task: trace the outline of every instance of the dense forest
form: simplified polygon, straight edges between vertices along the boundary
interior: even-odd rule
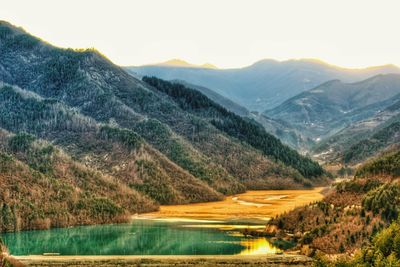
[[[169,82],[153,77],[142,77],[144,81],[171,97],[185,110],[209,118],[213,125],[230,136],[246,142],[250,145],[264,153],[264,154],[295,168],[305,177],[316,177],[321,176],[324,172],[322,168],[315,162],[308,158],[301,156],[297,152],[282,144],[279,139],[266,132],[264,128],[256,122],[252,120],[243,118],[227,110],[209,99],[200,92],[186,87],[182,84]]]
[[[368,138],[360,141],[352,145],[344,152],[343,159],[344,163],[352,163],[360,161],[365,159],[377,153],[381,150],[386,148],[392,144],[399,143],[400,139],[400,121],[396,121],[381,129]]]
[[[357,171],[355,175],[357,177],[366,177],[370,176],[374,177],[379,176],[400,177],[400,150],[396,150],[398,151],[389,152],[375,159],[373,159],[367,162],[361,167]]]

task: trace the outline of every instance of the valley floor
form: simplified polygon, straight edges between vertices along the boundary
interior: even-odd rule
[[[322,199],[326,188],[321,187],[308,190],[274,190],[248,191],[245,193],[227,197],[222,201],[181,205],[177,205],[161,206],[160,211],[144,214],[134,216],[134,219],[142,219],[149,218],[174,221],[185,220],[226,221],[232,222],[232,228],[239,227],[241,222],[260,223],[256,226],[265,227],[265,222],[274,217],[294,209]],[[286,254],[272,254],[252,256],[247,255],[205,256],[45,256],[41,255],[29,256],[18,256],[14,258],[26,266],[129,266],[133,265],[142,266],[241,266],[312,266],[313,260],[305,256],[284,253]],[[218,227],[218,224],[210,224],[213,225]]]
[[[222,201],[190,204],[186,205],[169,205],[161,206],[159,211],[138,216],[147,218],[149,217],[170,220],[188,219],[217,220],[262,221],[267,221],[271,218],[300,206],[303,206],[316,201],[322,200],[324,187],[319,187],[308,190],[272,190],[248,191],[245,193],[227,197]]]

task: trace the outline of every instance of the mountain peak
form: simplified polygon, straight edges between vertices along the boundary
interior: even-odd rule
[[[160,63],[154,65],[163,66],[173,67],[192,68],[203,68],[212,69],[216,69],[218,68],[214,65],[210,63],[205,63],[201,65],[199,65],[193,64],[181,59],[176,58]]]
[[[218,67],[210,63],[206,63],[202,65],[200,65],[200,67],[205,68],[214,69],[218,69]]]
[[[186,61],[179,59],[171,59],[169,60],[168,60],[164,62],[157,64],[158,65],[174,66],[185,67],[190,67],[193,65],[191,64]]]

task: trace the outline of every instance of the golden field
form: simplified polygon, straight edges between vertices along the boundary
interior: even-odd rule
[[[198,203],[186,205],[165,205],[161,206],[159,211],[145,214],[144,216],[149,217],[174,220],[186,219],[207,220],[268,220],[272,217],[294,209],[295,207],[307,205],[312,202],[318,201],[323,198],[323,186],[308,190],[272,190],[248,191],[244,193],[226,197],[225,199],[221,201],[202,203]]]

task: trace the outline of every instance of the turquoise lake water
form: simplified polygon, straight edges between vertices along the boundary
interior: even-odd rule
[[[1,237],[12,255],[40,255],[44,253],[58,253],[62,255],[208,255],[261,254],[274,253],[278,250],[265,238],[257,238],[245,237],[236,230],[234,226],[200,222],[175,222],[171,222],[159,220],[148,220],[140,219],[128,224],[85,226],[37,231],[26,231],[15,233],[2,234]]]

